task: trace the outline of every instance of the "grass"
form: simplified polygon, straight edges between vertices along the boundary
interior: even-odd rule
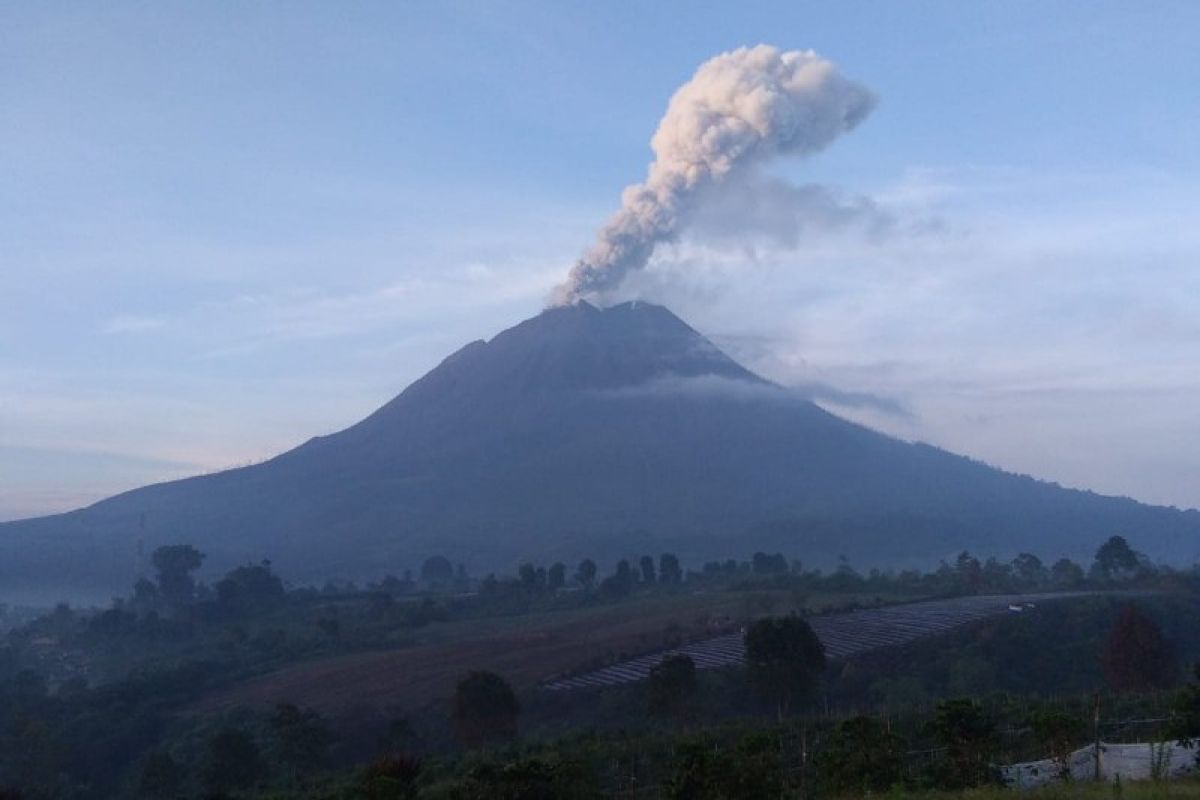
[[[731,620],[730,625],[768,613],[786,613],[794,599],[787,591],[744,591],[684,592],[631,597],[618,603],[570,609],[544,610],[521,615],[477,618],[434,624],[411,633],[412,641],[407,646],[327,656],[293,663],[212,694],[198,705],[202,711],[243,705],[267,706],[280,702],[298,702],[331,716],[354,706],[418,708],[451,694],[455,682],[470,669],[490,669],[503,675],[520,691],[530,689],[542,680],[572,670],[600,665],[716,632],[708,626],[714,618]],[[875,595],[857,594],[813,595],[804,598],[808,607],[831,611],[855,603],[871,603]]]

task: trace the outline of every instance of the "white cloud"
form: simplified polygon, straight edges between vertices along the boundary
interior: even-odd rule
[[[872,192],[880,207],[902,219],[932,215],[946,222],[940,232],[892,236],[883,245],[833,232],[809,233],[796,248],[760,242],[750,260],[744,250],[707,238],[686,240],[667,248],[628,290],[666,303],[757,372],[789,386],[820,385],[892,400],[912,413],[907,416],[827,401],[838,412],[905,438],[925,440],[1002,466],[1081,487],[1184,506],[1200,506],[1200,460],[1181,443],[1200,440],[1200,421],[1191,411],[1200,383],[1200,232],[1189,218],[1200,203],[1200,181],[1141,169],[1059,175],[1024,170],[971,168],[911,171],[898,185]]]

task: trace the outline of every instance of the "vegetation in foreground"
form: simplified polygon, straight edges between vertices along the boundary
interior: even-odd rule
[[[1169,782],[1143,781],[1113,782],[1078,782],[1067,785],[1053,785],[1022,792],[1018,796],[1030,800],[1131,800],[1195,800],[1200,797],[1200,779],[1182,779]],[[951,792],[939,790],[917,790],[897,789],[880,796],[893,800],[1012,800],[1014,793],[1010,790],[994,787],[978,787],[971,789]]]
[[[475,581],[433,558],[418,580],[386,579],[368,588],[287,589],[266,563],[236,569],[214,587],[201,587],[190,577],[203,556],[185,545],[156,551],[157,580],[139,582],[132,596],[104,610],[59,609],[11,629],[0,653],[0,782],[33,798],[134,797],[348,797],[835,796],[839,793],[972,786],[994,780],[987,765],[1040,757],[1055,747],[1087,742],[1092,692],[1106,686],[1105,725],[1156,719],[1157,729],[1106,728],[1106,738],[1163,734],[1185,719],[1200,690],[1195,684],[1175,697],[1181,664],[1200,658],[1194,574],[1153,567],[1116,536],[1102,546],[1089,574],[1069,562],[1048,568],[1028,553],[1007,565],[963,555],[932,573],[858,574],[847,565],[827,576],[767,554],[687,572],[673,556],[622,563],[604,580],[585,561],[569,580],[564,566],[523,565],[515,578]],[[648,683],[595,692],[550,694],[479,667],[444,701],[433,695],[402,707],[360,709],[344,696],[336,713],[319,712],[304,695],[269,706],[211,708],[202,702],[220,689],[290,664],[374,650],[416,651],[423,641],[447,642],[509,627],[536,640],[539,621],[566,614],[592,625],[614,616],[625,625],[651,607],[704,610],[702,623],[623,640],[630,647],[656,647],[690,634],[710,635],[714,609],[726,610],[721,626],[749,624],[747,669],[700,672],[683,660],[665,662]],[[1126,599],[1096,598],[1063,602],[904,649],[827,665],[801,616],[773,613],[951,594],[1055,588],[1065,586],[1150,590],[1131,611]],[[854,760],[864,750],[880,756],[865,765]]]

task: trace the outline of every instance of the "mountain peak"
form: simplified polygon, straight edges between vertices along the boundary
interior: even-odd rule
[[[627,302],[600,309],[584,301],[550,308],[486,341],[474,342],[457,352],[421,381],[490,391],[532,393],[580,390],[605,390],[632,386],[667,377],[695,377],[711,375],[731,379],[762,382],[665,307],[645,302]]]
[[[872,565],[938,557],[965,548],[1012,555],[1023,550],[1075,555],[1092,546],[1096,530],[1120,529],[1159,556],[1195,558],[1200,516],[1069,491],[997,471],[938,450],[889,439],[783,393],[729,391],[731,382],[765,384],[663,306],[633,301],[603,308],[581,303],[546,310],[486,341],[469,343],[364,421],[251,467],[138,489],[67,515],[0,525],[0,588],[46,594],[53,585],[101,588],[104,596],[132,582],[135,546],[190,542],[208,554],[213,570],[268,556],[298,580],[369,576],[415,564],[435,552],[486,570],[527,558],[619,558],[652,546],[673,549],[701,558],[726,558],[749,548],[786,550],[822,564],[839,552]],[[691,392],[672,379],[705,378]],[[667,379],[647,392],[623,390]]]

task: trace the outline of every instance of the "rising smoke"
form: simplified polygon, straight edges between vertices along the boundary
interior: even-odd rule
[[[602,296],[616,288],[630,271],[644,268],[659,243],[673,239],[685,228],[698,196],[714,190],[775,156],[792,154],[802,156],[818,152],[863,120],[876,104],[874,93],[841,75],[833,64],[811,51],[783,51],[765,44],[721,54],[702,65],[689,82],[676,91],[650,143],[655,154],[645,181],[624,189],[621,208],[598,234],[597,241],[573,267],[566,282],[555,290],[555,303],[568,304],[587,297]]]

